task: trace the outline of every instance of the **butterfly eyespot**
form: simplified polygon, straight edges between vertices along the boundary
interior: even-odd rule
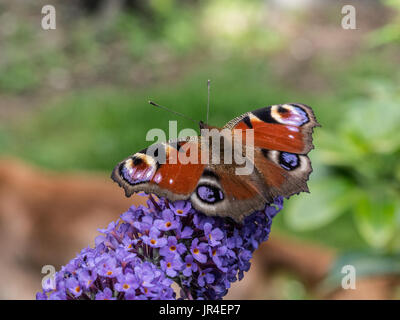
[[[277,111],[281,114],[289,112],[289,110],[281,106],[279,106]]]
[[[308,122],[309,122],[309,118],[307,114],[300,106],[294,105],[285,104],[283,105],[276,105],[271,107],[271,117],[279,123],[287,125],[300,126]]]
[[[143,161],[144,160],[138,157],[134,157],[132,158],[133,164],[133,165],[138,166],[136,165],[140,165]]]
[[[132,185],[134,185],[148,181],[152,178],[156,171],[156,164],[154,160],[150,157],[146,156],[145,154],[137,153],[129,159],[122,163],[120,167],[120,174],[125,181]]]
[[[286,170],[290,171],[296,169],[300,164],[300,160],[298,155],[290,153],[285,152],[281,152],[279,156],[279,162],[280,166]]]
[[[218,188],[214,186],[208,185],[201,185],[197,187],[196,193],[200,200],[207,203],[215,203],[223,200],[224,198],[223,192]]]

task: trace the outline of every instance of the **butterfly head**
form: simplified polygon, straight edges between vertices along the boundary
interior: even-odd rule
[[[199,124],[200,131],[201,129],[205,129],[209,126],[207,124],[202,121],[200,121]]]
[[[202,121],[201,122],[200,120],[199,125],[200,130],[205,129],[210,129],[208,130],[215,129],[219,129],[219,128],[214,126],[210,126],[210,125]]]

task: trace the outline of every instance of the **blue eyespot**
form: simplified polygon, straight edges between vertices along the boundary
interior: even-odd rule
[[[224,198],[223,192],[218,188],[210,185],[201,185],[197,187],[197,196],[203,201],[207,203],[215,203],[223,200]]]
[[[281,166],[283,168],[289,171],[292,170],[293,170],[298,167],[300,163],[299,158],[300,157],[296,154],[289,153],[285,152],[281,152],[279,156],[279,163]]]

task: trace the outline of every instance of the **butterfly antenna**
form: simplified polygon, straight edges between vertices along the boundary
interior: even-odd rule
[[[170,109],[164,106],[158,104],[150,100],[149,99],[148,103],[154,106],[165,110],[180,116],[192,121],[196,123],[199,123],[199,121],[197,121],[183,114],[176,111]]]
[[[208,125],[209,116],[209,112],[210,96],[210,82],[212,81],[208,80],[207,83],[208,96],[207,103],[207,111],[206,122]]]

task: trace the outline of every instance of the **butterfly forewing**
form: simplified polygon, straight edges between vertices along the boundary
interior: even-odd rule
[[[179,156],[183,153],[187,155],[192,150],[197,149],[197,155],[200,156],[200,145],[197,139],[192,139],[188,141],[171,141],[154,145],[152,150],[156,150],[156,152],[149,152],[149,148],[135,154],[122,161],[115,167],[111,178],[124,188],[126,195],[129,196],[134,192],[143,191],[147,193],[154,193],[158,195],[167,197],[172,201],[188,198],[194,190],[200,177],[203,172],[204,168],[199,159],[196,161],[182,163],[183,156]]]

